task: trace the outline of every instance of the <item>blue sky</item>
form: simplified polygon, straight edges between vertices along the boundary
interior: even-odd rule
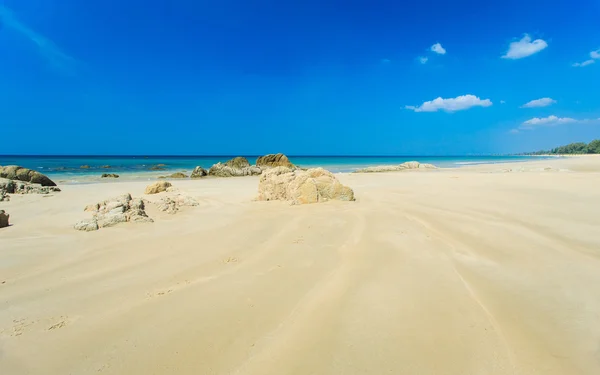
[[[0,122],[2,131],[1,154],[260,154],[264,153],[362,155],[505,153],[534,150],[600,137],[600,4],[597,0],[565,1],[431,1],[427,2],[369,1],[305,1],[87,0],[0,0]]]

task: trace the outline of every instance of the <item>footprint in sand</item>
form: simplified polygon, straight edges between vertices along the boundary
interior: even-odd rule
[[[235,257],[231,257],[231,256],[223,260],[223,263],[237,263],[238,261],[239,260]]]

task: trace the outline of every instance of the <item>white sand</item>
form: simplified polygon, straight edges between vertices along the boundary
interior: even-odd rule
[[[201,206],[188,208],[172,216],[149,209],[153,224],[126,224],[89,233],[75,231],[71,225],[90,214],[82,212],[85,205],[127,192],[140,197],[147,183],[135,182],[66,186],[54,196],[13,196],[11,201],[0,204],[10,215],[12,227],[0,229],[0,371],[1,375],[164,374],[450,374],[457,375],[530,374],[551,375],[600,374],[600,158],[584,157],[506,165],[477,166],[455,170],[339,176],[342,181],[355,189],[357,201],[294,206],[279,202],[252,202],[257,190],[257,177],[173,182],[176,187],[199,200]],[[536,171],[547,166],[572,172]],[[513,173],[491,173],[510,168]]]

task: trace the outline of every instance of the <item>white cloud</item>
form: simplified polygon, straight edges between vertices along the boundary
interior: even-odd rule
[[[534,54],[539,52],[547,47],[549,45],[545,41],[541,39],[537,39],[533,41],[529,35],[525,34],[521,40],[509,43],[509,48],[505,55],[502,56],[502,58],[507,59],[519,59],[530,56]]]
[[[574,67],[584,67],[595,63],[595,61],[591,59],[585,61],[580,63],[575,63],[571,65]]]
[[[519,133],[524,130],[533,130],[539,127],[548,126],[557,126],[565,124],[571,124],[575,123],[580,124],[593,124],[600,123],[600,118],[596,119],[577,119],[566,117],[560,117],[553,115],[543,118],[533,118],[529,120],[523,122],[518,128],[510,130],[510,133],[515,134]]]
[[[435,43],[437,44],[432,45],[430,49],[431,51],[442,55],[446,54],[446,50],[444,49],[440,43]]]
[[[600,49],[593,51],[591,51],[589,55],[592,58],[580,63],[575,63],[571,65],[574,67],[584,67],[589,65],[594,64],[596,59],[600,59]]]
[[[523,105],[521,108],[530,108],[545,107],[553,104],[557,101],[550,98],[546,97],[545,98],[541,98],[539,99],[533,100]]]
[[[427,101],[418,107],[412,106],[407,106],[404,108],[419,112],[436,112],[439,110],[443,110],[449,112],[464,110],[477,106],[488,107],[492,105],[492,102],[488,99],[483,100],[478,97],[468,94],[470,95],[465,95],[446,99],[439,97],[431,101]]]
[[[426,64],[428,61],[428,57],[419,57],[418,59],[421,64]]]
[[[542,126],[549,126],[561,124],[577,122],[575,119],[567,117],[562,118],[553,115],[543,118],[533,118],[524,122],[523,124],[525,127]]]

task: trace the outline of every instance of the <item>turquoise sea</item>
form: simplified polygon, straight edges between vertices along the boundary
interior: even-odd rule
[[[217,162],[224,162],[234,156],[22,156],[0,155],[0,165],[18,165],[39,171],[62,183],[81,183],[99,181],[101,173],[115,173],[120,175],[120,180],[153,179],[159,176],[180,171],[190,173],[195,166],[201,166],[207,169]],[[351,172],[357,169],[369,166],[384,165],[392,165],[414,160],[424,163],[430,163],[439,167],[454,168],[467,165],[512,162],[531,160],[529,156],[289,156],[290,160],[295,164],[302,167],[323,167],[333,172]],[[151,167],[164,163],[164,170],[151,170]],[[257,156],[246,156],[251,164],[255,163]],[[87,165],[91,168],[80,168]]]

